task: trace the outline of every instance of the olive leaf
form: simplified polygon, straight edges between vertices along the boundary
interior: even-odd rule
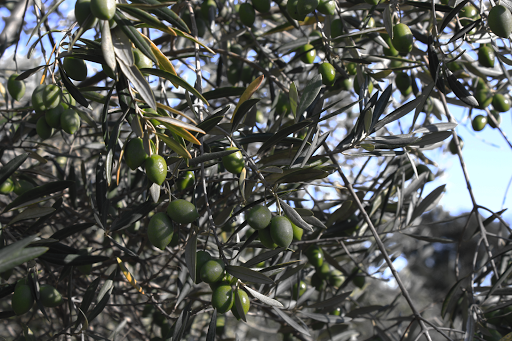
[[[281,303],[262,294],[254,290],[247,286],[243,285],[245,290],[247,290],[250,294],[264,303],[273,307],[284,308],[284,307]]]
[[[250,282],[264,284],[272,284],[275,282],[265,275],[261,274],[261,273],[242,266],[238,266],[226,265],[226,272],[239,279],[246,282]]]
[[[312,227],[298,214],[295,210],[284,201],[283,200],[279,198],[279,203],[284,211],[289,220],[296,225],[301,228],[308,231],[313,231]]]
[[[37,236],[33,235],[33,236],[28,237],[0,249],[0,273],[7,271],[32,259],[36,258],[48,251],[48,247],[33,247],[27,248],[28,245],[36,240]]]

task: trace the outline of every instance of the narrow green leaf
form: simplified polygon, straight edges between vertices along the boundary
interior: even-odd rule
[[[287,262],[273,265],[266,267],[258,271],[258,272],[263,273],[275,272],[275,270],[280,269],[282,269],[288,267],[292,265],[295,265],[301,261],[299,260],[295,260]],[[272,276],[272,274],[267,274],[267,276]]]
[[[426,125],[420,128],[416,129],[413,133],[421,133],[436,132],[440,132],[445,131],[452,130],[459,124],[450,122],[445,122],[447,123],[441,123]]]
[[[322,86],[322,79],[320,73],[308,81],[308,85],[304,88],[301,99],[298,105],[296,117],[301,117],[306,110],[313,102],[319,93]]]
[[[304,311],[300,311],[300,314],[308,318],[325,323],[336,323],[336,324],[349,322],[353,319],[350,318],[342,317],[339,316],[326,314],[312,313]]]
[[[455,292],[459,287],[460,282],[467,278],[465,277],[464,277],[460,279],[450,288],[450,290],[444,299],[443,303],[443,307],[441,309],[441,317],[444,318],[448,309],[448,307],[452,299]]]
[[[116,12],[114,16],[114,21],[118,24],[120,28],[135,46],[138,49],[145,55],[155,63],[157,63],[157,60],[151,49],[151,47],[138,30],[134,27],[132,22],[125,17],[119,9],[116,9]]]
[[[236,152],[239,150],[224,150],[222,151],[210,153],[205,153],[195,158],[190,159],[189,163],[191,167],[211,160],[218,159]]]
[[[445,15],[441,24],[438,31],[440,33],[444,31],[444,30],[455,16],[459,13],[462,8],[466,5],[469,0],[463,0],[454,8],[446,15]]]
[[[420,240],[435,243],[433,242],[442,243],[453,243],[456,241],[449,239],[445,238],[433,237],[420,235],[414,234],[403,233],[403,234],[416,239]]]
[[[179,317],[174,326],[174,331],[173,335],[172,340],[180,341],[184,333],[186,326],[187,326],[190,314],[190,307],[187,305],[182,311]]]
[[[274,307],[273,308],[274,312],[276,312],[286,323],[299,332],[305,335],[310,336],[310,334],[308,330],[304,327],[297,323],[293,318],[289,316],[281,310]]]
[[[234,118],[237,116],[237,113],[241,106],[252,97],[253,94],[255,93],[262,83],[264,79],[264,78],[263,74],[250,83],[247,87],[244,92],[241,96],[235,108],[231,122],[233,123]]]
[[[496,289],[500,287],[503,282],[507,279],[512,272],[512,264],[510,264],[505,271],[492,286],[488,293],[487,294],[484,301],[488,299],[494,292]],[[495,274],[493,275],[497,276],[500,274]]]
[[[475,97],[467,90],[465,86],[461,84],[457,78],[452,73],[451,75],[449,69],[448,72],[448,78],[447,76],[448,83],[453,92],[461,101],[470,106],[474,107],[478,107],[480,105],[479,104]]]
[[[59,70],[61,75],[62,83],[63,81],[65,87],[71,96],[81,105],[85,107],[89,107],[89,103],[85,97],[81,94],[80,90],[70,81],[68,77],[65,73],[63,67],[59,67]]]
[[[27,242],[30,242],[36,238],[33,236],[11,244],[0,251],[0,274],[22,264],[28,261],[38,257],[48,251],[48,247],[33,247],[27,248]]]
[[[164,78],[170,81],[174,84],[181,86],[195,96],[202,100],[205,104],[209,106],[208,101],[192,86],[180,77],[169,72],[163,70],[155,69],[150,69],[147,68],[140,70],[146,73],[159,77]]]
[[[245,116],[252,108],[255,105],[261,100],[259,99],[251,99],[244,101],[240,106],[234,115],[232,122],[231,133],[232,133],[237,130],[239,124]]]
[[[345,301],[352,293],[351,291],[349,292],[345,292],[320,302],[315,303],[307,306],[307,308],[324,308],[336,306]]]
[[[112,70],[116,70],[116,61],[114,48],[111,34],[110,23],[106,20],[102,20],[100,24],[101,26],[101,48],[103,56],[105,60],[106,65]]]
[[[198,132],[204,134],[206,134],[206,132],[200,128],[199,128],[195,126],[173,118],[172,117],[158,116],[157,116],[152,117],[152,118],[161,122],[164,122],[184,129],[193,131]]]
[[[241,96],[244,92],[246,88],[240,87],[224,87],[222,88],[217,88],[217,89],[206,92],[203,94],[204,98],[208,100],[229,97],[237,97]]]
[[[147,216],[150,212],[154,210],[157,205],[148,201],[147,201],[142,204],[136,206],[132,209],[124,211],[116,220],[114,220],[111,226],[110,231],[115,231],[126,228]]]
[[[410,221],[414,220],[426,211],[429,206],[438,200],[439,200],[445,189],[446,185],[442,185],[432,191],[428,196],[424,198],[421,202],[416,208],[413,213]]]
[[[252,267],[261,262],[271,258],[279,254],[285,250],[285,248],[276,248],[278,249],[268,251],[260,254],[255,257],[252,258],[248,261],[243,264],[244,267]]]
[[[171,24],[184,31],[190,34],[190,30],[184,21],[173,11],[169,8],[165,7],[157,7],[149,10],[150,12],[155,14],[159,18],[167,21]],[[161,2],[154,0],[132,0],[132,2],[136,3],[154,5],[161,5]]]
[[[46,252],[48,253],[42,255],[40,258],[48,262],[59,265],[74,266],[87,265],[96,263],[100,263],[108,260],[110,257],[98,256],[93,256],[77,254],[70,254],[64,255],[61,253]]]
[[[326,225],[322,224],[324,223],[314,216],[303,216],[303,220],[307,223],[318,228],[323,229],[327,229]]]
[[[226,265],[226,272],[239,279],[243,281],[262,284],[274,284],[274,281],[265,275],[261,273],[242,266],[238,266]]]
[[[299,227],[307,231],[313,231],[312,227],[290,206],[284,201],[283,200],[279,198],[279,202],[287,217],[290,221]]]
[[[212,117],[205,120],[203,122],[199,123],[197,127],[201,129],[206,133],[207,133],[211,130],[218,125],[218,123],[225,117],[221,116],[215,116],[217,117]],[[229,111],[229,106],[227,108]]]
[[[211,320],[209,324],[208,330],[206,338],[206,341],[215,341],[216,335],[216,331],[217,325],[216,327],[217,319],[217,310],[218,309],[214,308]]]
[[[135,65],[128,66],[120,59],[118,59],[120,68],[123,73],[130,81],[146,103],[148,105],[155,110],[157,109],[156,104],[155,98],[152,90],[149,84],[140,71]]]
[[[90,323],[103,311],[107,304],[109,300],[114,287],[111,285],[107,292],[102,296],[100,301],[98,303],[88,315],[87,317],[88,323]],[[107,280],[106,283],[110,281],[112,280]],[[101,293],[101,291],[100,290],[100,295],[97,296],[100,297]]]
[[[5,207],[4,212],[6,212],[13,208],[17,208],[21,205],[30,201],[53,193],[62,191],[74,184],[74,182],[70,181],[56,181],[40,186],[34,188],[30,190],[18,197]]]
[[[419,97],[405,104],[388,115],[376,123],[370,133],[377,131],[386,125],[404,116],[413,110],[418,106],[421,101],[421,97]]]
[[[281,303],[262,294],[254,290],[249,287],[244,285],[244,289],[248,291],[251,295],[258,299],[262,302],[273,307],[284,308],[284,307]]]
[[[167,146],[179,155],[185,158],[190,159],[193,157],[190,154],[187,149],[186,149],[180,144],[173,139],[173,138],[166,135],[165,134],[157,133],[157,136],[163,141],[164,141]]]
[[[46,65],[42,65],[30,69],[20,74],[16,79],[17,80],[23,80],[29,77],[40,70],[46,67]]]
[[[29,207],[12,219],[7,225],[11,225],[17,222],[24,220],[30,219],[37,218],[53,213],[56,209],[52,207]]]
[[[356,317],[362,315],[368,314],[373,312],[382,310],[385,307],[381,305],[371,305],[369,306],[362,307],[358,308],[355,308],[345,315],[351,317]]]
[[[289,93],[290,107],[295,118],[296,116],[297,118],[297,108],[299,101],[299,97],[298,93],[297,88],[294,82],[293,81],[290,85]]]
[[[123,31],[120,26],[118,26],[111,30],[111,35],[115,56],[129,66],[134,64],[134,58],[132,50],[132,46],[130,41],[128,37]]]
[[[62,240],[76,233],[78,233],[90,227],[94,226],[94,223],[81,223],[83,224],[78,224],[66,227],[56,232],[49,238],[53,239]]]
[[[308,120],[305,120],[280,130],[263,143],[259,149],[257,154],[261,154],[270,148],[278,143],[289,135],[298,131],[312,124],[312,121]],[[299,140],[301,144],[303,140]]]
[[[11,160],[4,166],[0,169],[0,184],[3,184],[26,160],[29,154],[28,153],[24,153],[15,157]]]

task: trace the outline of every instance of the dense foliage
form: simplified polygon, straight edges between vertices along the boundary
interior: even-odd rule
[[[511,321],[509,228],[500,215],[478,205],[470,186],[452,110],[467,110],[475,132],[489,125],[506,139],[500,127],[501,113],[509,111],[511,14],[508,0],[498,4],[460,2],[293,0],[287,2],[181,1],[133,0],[129,3],[110,0],[78,0],[68,18],[62,15],[63,0],[30,2],[4,3],[12,11],[0,37],[1,54],[23,37],[29,40],[29,56],[41,64],[29,66],[15,55],[14,69],[3,68],[0,140],[0,238],[0,336],[7,339],[70,340],[248,339],[252,337],[291,340],[473,340],[511,340]],[[461,225],[441,215],[424,216],[436,207],[446,187],[424,189],[443,172],[429,151],[440,148],[459,156],[474,208]],[[398,274],[395,259],[409,264]]]

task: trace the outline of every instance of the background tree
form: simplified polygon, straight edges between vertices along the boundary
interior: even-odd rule
[[[377,2],[299,1],[278,2],[186,1],[165,4],[154,0],[116,1],[77,0],[73,18],[62,17],[63,1],[9,3],[12,12],[0,36],[2,54],[28,32],[28,55],[42,56],[33,67],[15,56],[13,68],[4,70],[0,157],[1,230],[0,272],[4,281],[0,290],[1,336],[10,339],[241,339],[257,338],[316,340],[472,340],[498,340],[510,332],[509,227],[500,214],[479,205],[471,188],[451,110],[468,109],[475,132],[488,124],[506,138],[500,127],[500,113],[510,110],[509,38],[512,28],[508,3]],[[434,210],[444,191],[444,184],[426,194],[425,185],[443,173],[429,150],[443,147],[459,157],[474,207],[471,213],[458,219]],[[398,274],[394,264],[408,265]]]

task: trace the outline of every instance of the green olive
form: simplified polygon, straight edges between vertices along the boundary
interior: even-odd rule
[[[271,7],[271,3],[270,0],[252,0],[252,4],[254,8],[255,9],[259,12],[261,13],[265,13],[269,12]]]
[[[245,316],[248,312],[250,308],[250,300],[248,295],[245,291],[241,289],[237,289],[234,294],[235,295],[235,299],[232,309],[231,307],[231,311],[238,321],[241,318],[239,312],[238,314],[238,309],[236,306],[236,299],[237,295],[240,302]]]
[[[272,219],[270,225],[270,233],[273,241],[279,246],[287,248],[291,243],[293,239],[293,229],[290,222],[286,217],[282,216],[277,216]]]
[[[335,14],[336,6],[334,0],[321,0],[318,5],[316,10],[325,15],[333,15]]]
[[[168,206],[166,211],[169,217],[174,221],[182,224],[186,224],[191,223],[196,220],[199,216],[195,205],[183,199],[178,199],[170,202]]]
[[[13,98],[17,101],[20,101],[23,97],[25,93],[26,87],[25,82],[22,80],[16,80],[16,78],[20,75],[16,73],[13,73],[9,78],[7,83],[7,87],[8,91],[12,98]]]
[[[457,154],[457,149],[456,142],[455,138],[452,138],[449,144],[449,149],[452,154],[455,155]],[[461,149],[462,150],[464,143],[462,139],[458,135],[457,138]]]
[[[255,11],[252,5],[248,3],[242,3],[239,9],[239,13],[240,19],[243,24],[248,27],[252,27],[253,26],[255,21],[256,15]]]
[[[319,67],[319,71],[322,76],[322,83],[328,86],[332,86],[333,85],[335,80],[336,72],[334,68],[330,63],[326,62],[323,62]]]
[[[495,53],[491,46],[481,45],[478,51],[478,60],[481,66],[493,68],[495,64]]]
[[[297,53],[300,57],[301,61],[307,64],[311,64],[313,63],[315,58],[316,58],[316,50],[315,50],[313,45],[309,44],[306,44],[302,46],[297,50]]]
[[[489,13],[488,18],[488,23],[489,27],[493,33],[500,37],[504,38],[508,38],[512,32],[512,15],[508,8],[502,5],[497,5],[492,8]]]
[[[499,112],[495,110],[491,110],[490,113],[495,119],[497,123],[497,126],[493,121],[488,114],[488,124],[494,129],[500,126],[502,119],[502,118]]]
[[[510,110],[511,105],[511,101],[509,97],[500,93],[498,93],[493,96],[492,100],[492,104],[494,109],[499,112],[505,112],[509,110]]]
[[[337,18],[331,21],[330,30],[331,38],[335,38],[339,36],[343,35],[344,31],[343,24],[341,20],[342,19]]]
[[[149,180],[156,184],[161,185],[165,181],[167,174],[167,164],[165,160],[161,155],[154,154],[145,160],[145,166],[146,174]]]
[[[162,250],[169,244],[172,239],[174,231],[172,224],[172,222],[166,214],[162,212],[158,212],[151,217],[148,227],[147,232],[148,238],[152,245]]]
[[[116,0],[91,0],[90,7],[92,14],[97,18],[101,20],[109,20],[113,19],[116,11]]]
[[[270,224],[272,217],[270,210],[265,206],[257,206],[252,208],[247,214],[246,219],[248,225],[256,230],[261,230],[266,228]]]
[[[216,308],[219,313],[223,314],[230,310],[233,306],[234,302],[234,295],[232,287],[227,283],[224,282],[220,285],[216,286],[212,293],[212,307]]]
[[[487,123],[487,117],[483,115],[478,115],[474,117],[472,121],[472,126],[475,131],[480,131],[484,129]]]
[[[409,27],[401,22],[393,27],[393,35],[392,42],[394,47],[398,51],[403,54],[407,54],[412,50],[413,44],[413,36]]]
[[[70,57],[65,57],[63,61],[63,66],[64,70],[69,77],[77,81],[84,81],[87,77],[87,73],[88,73],[86,64],[84,60],[76,58]]]

